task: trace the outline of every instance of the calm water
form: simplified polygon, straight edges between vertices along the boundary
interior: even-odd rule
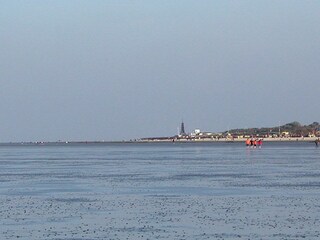
[[[0,239],[22,238],[27,239],[219,239],[297,239],[301,238],[319,239],[319,217],[315,213],[319,212],[320,188],[320,148],[316,148],[313,143],[265,143],[261,149],[248,149],[241,143],[213,143],[133,144],[102,144],[15,146],[0,146],[0,182],[1,226]],[[246,226],[240,227],[243,216],[252,221],[258,221],[262,215],[271,222],[267,226],[252,225],[250,232]],[[233,211],[233,216],[225,212],[228,207]],[[264,212],[252,214],[253,208]],[[86,231],[78,228],[87,225]],[[299,216],[302,221],[295,221]]]
[[[0,195],[53,195],[71,192],[85,193],[140,194],[210,195],[223,194],[264,194],[265,190],[271,191],[286,190],[291,194],[293,189],[306,191],[310,194],[320,186],[320,148],[316,148],[312,143],[265,143],[262,149],[247,149],[241,143],[219,144],[200,143],[194,144],[187,143],[183,144],[112,144],[60,146],[0,146]],[[288,189],[283,189],[284,185]]]

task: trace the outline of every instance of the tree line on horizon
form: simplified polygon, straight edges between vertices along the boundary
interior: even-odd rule
[[[282,125],[273,127],[251,128],[234,129],[224,132],[225,134],[228,133],[232,135],[246,135],[255,136],[260,135],[258,136],[276,135],[280,136],[285,134],[290,136],[293,137],[306,137],[311,135],[320,136],[320,126],[319,122],[314,122],[308,125],[303,125],[300,123],[296,121]]]

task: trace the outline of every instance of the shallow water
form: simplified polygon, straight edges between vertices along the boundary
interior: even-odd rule
[[[112,144],[100,144],[34,145],[30,146],[16,145],[0,145],[0,239],[204,239],[319,239],[320,181],[320,148],[316,148],[313,143],[265,143],[261,149],[246,148],[243,143],[164,143],[152,144],[130,143]]]

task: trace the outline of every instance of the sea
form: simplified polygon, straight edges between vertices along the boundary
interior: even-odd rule
[[[261,148],[247,148],[244,143],[192,142],[176,143],[87,143],[0,144],[0,239],[48,239],[52,240],[135,239],[297,239],[320,239],[320,148],[311,142],[265,142]]]

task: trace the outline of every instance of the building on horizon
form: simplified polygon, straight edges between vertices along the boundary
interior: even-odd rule
[[[180,134],[181,136],[185,136],[186,134],[183,120],[181,123],[180,130]]]

